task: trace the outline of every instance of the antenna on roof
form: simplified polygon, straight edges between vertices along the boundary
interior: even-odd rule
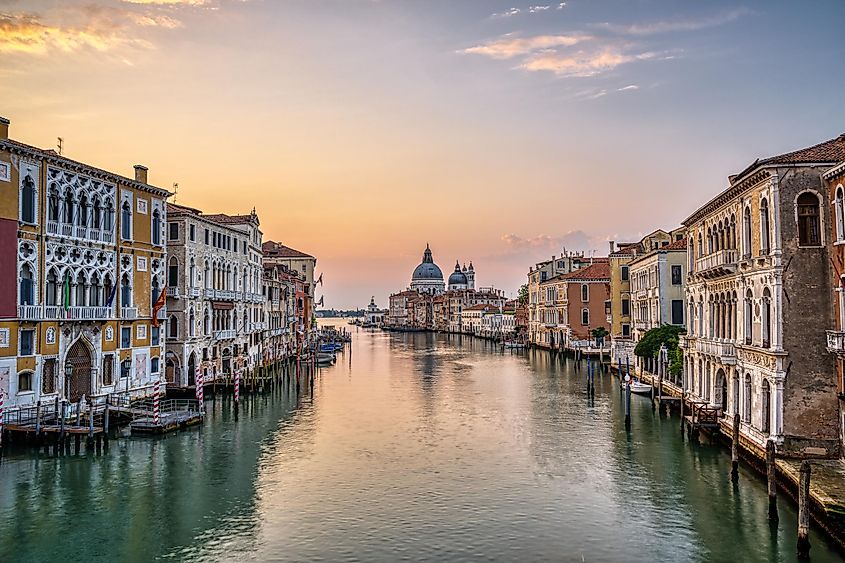
[[[177,182],[174,182],[173,185],[173,202],[175,203],[178,192],[178,188],[179,186]]]
[[[58,154],[62,156],[64,142],[62,137],[57,137],[57,142]]]

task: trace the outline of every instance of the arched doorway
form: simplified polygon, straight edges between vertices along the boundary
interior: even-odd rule
[[[196,382],[195,378],[196,368],[196,357],[194,352],[192,352],[189,357],[188,362],[188,386],[194,386]]]
[[[92,390],[92,356],[89,348],[82,339],[78,339],[69,349],[66,356],[66,364],[70,364],[72,367],[70,374],[66,376],[65,392],[67,399],[71,402],[76,402],[84,395],[90,397]]]
[[[166,360],[165,373],[167,382],[173,384],[180,384],[181,376],[179,366],[179,358],[172,352],[168,352]]]
[[[726,413],[728,393],[727,388],[727,382],[724,370],[719,368],[716,375],[716,391],[715,404],[720,407],[723,414]]]
[[[222,371],[224,375],[228,375],[232,373],[232,354],[230,348],[225,348],[222,352]]]

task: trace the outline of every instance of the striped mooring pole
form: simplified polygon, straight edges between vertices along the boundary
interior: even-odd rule
[[[204,385],[203,374],[201,368],[197,367],[195,370],[195,395],[198,402],[199,409],[200,413],[203,413],[204,401]]]
[[[241,369],[235,370],[234,389],[234,399],[236,404],[240,403],[239,402],[240,381],[241,377]]]
[[[2,442],[4,423],[4,401],[5,397],[4,393],[0,390],[0,455],[2,455]]]
[[[158,426],[160,423],[160,378],[156,378],[154,385],[153,413],[153,419],[154,425]]]

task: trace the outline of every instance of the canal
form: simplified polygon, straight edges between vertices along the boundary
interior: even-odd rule
[[[236,422],[229,400],[209,401],[206,425],[164,438],[130,438],[113,441],[107,454],[58,457],[13,450],[0,464],[0,561],[461,561],[795,561],[796,515],[793,505],[781,497],[779,526],[769,526],[764,482],[743,467],[737,487],[729,482],[729,456],[717,447],[682,441],[677,419],[654,413],[645,398],[633,398],[631,432],[625,431],[616,377],[597,375],[595,399],[588,398],[583,374],[542,352],[502,353],[483,340],[428,334],[394,334],[359,331],[336,365],[321,371],[311,389],[289,389],[245,399]],[[822,536],[812,533],[812,561],[839,561],[839,556]]]

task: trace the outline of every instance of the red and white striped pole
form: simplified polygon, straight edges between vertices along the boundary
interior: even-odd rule
[[[0,390],[0,454],[2,454],[2,442],[4,423],[4,404],[5,394]]]
[[[240,389],[241,369],[235,369],[234,392],[234,399],[236,403],[239,403],[239,393]]]
[[[204,410],[204,385],[203,374],[201,368],[197,367],[195,371],[195,395],[199,405],[199,410],[202,414]]]
[[[154,425],[158,426],[160,422],[160,379],[161,378],[157,377],[154,384],[153,412],[153,421]]]

